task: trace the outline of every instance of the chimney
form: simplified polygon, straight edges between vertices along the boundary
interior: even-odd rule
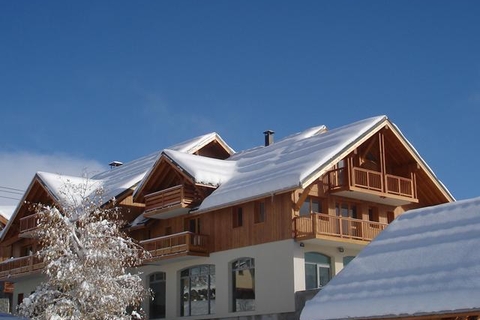
[[[265,146],[269,146],[269,145],[273,144],[274,140],[273,138],[274,132],[275,131],[269,130],[268,130],[264,132],[265,138]]]
[[[109,163],[110,168],[113,169],[114,167],[118,167],[122,165],[123,165],[123,163],[119,161],[111,161],[113,162]]]

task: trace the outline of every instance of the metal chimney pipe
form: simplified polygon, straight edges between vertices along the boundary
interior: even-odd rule
[[[274,140],[273,138],[274,132],[275,131],[269,130],[268,130],[264,132],[265,138],[265,146],[269,146],[269,145],[273,144]]]

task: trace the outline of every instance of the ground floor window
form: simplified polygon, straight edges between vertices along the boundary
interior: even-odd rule
[[[202,265],[200,266],[195,266],[181,271],[180,288],[181,286],[181,295],[180,299],[181,303],[181,316],[188,316],[212,314],[215,313],[215,298],[216,294],[215,279],[215,265]]]
[[[344,267],[348,265],[355,257],[356,256],[345,256],[343,259],[343,263]]]
[[[163,272],[157,272],[149,276],[149,287],[152,293],[152,299],[149,305],[149,319],[156,319],[165,318],[166,314],[166,274]]]
[[[331,259],[327,256],[320,253],[314,252],[306,252],[305,255],[305,272],[306,290],[310,289],[321,288],[329,282],[331,278]]]
[[[243,311],[251,311],[255,310],[255,266],[253,258],[242,258],[232,262],[232,299],[233,297],[232,306],[232,312]]]

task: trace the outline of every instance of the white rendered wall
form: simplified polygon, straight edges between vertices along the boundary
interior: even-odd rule
[[[37,287],[45,278],[42,274],[39,274],[35,277],[30,277],[21,279],[14,283],[14,289],[12,307],[12,312],[16,314],[16,308],[18,304],[18,296],[19,294],[23,294],[24,298],[26,298],[33,292],[34,292]]]
[[[291,240],[270,243],[214,253],[208,257],[182,258],[178,261],[161,261],[154,265],[141,267],[142,277],[148,286],[148,275],[154,272],[166,272],[166,290],[167,294],[166,301],[167,306],[166,313],[166,319],[173,319],[180,318],[180,301],[179,272],[186,268],[198,265],[207,264],[215,264],[216,282],[216,299],[215,303],[216,309],[215,314],[209,315],[208,318],[224,318],[238,316],[254,315],[291,312],[295,311],[294,286],[294,273],[293,254],[298,244]],[[255,258],[255,311],[245,312],[231,312],[231,261],[246,257]],[[206,315],[188,317],[189,319],[206,318]],[[148,310],[148,302],[146,302],[143,309]]]

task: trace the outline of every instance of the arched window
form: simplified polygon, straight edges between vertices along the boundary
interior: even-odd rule
[[[216,294],[215,279],[215,265],[201,265],[182,270],[180,276],[181,295],[180,299],[181,303],[181,316],[187,316],[211,314],[215,313],[215,298]]]
[[[255,310],[255,266],[253,258],[241,258],[232,262],[232,312],[243,311],[251,311]]]
[[[305,273],[306,289],[311,289],[320,288],[325,285],[330,281],[331,277],[331,259],[327,256],[320,253],[314,252],[306,252],[305,255]]]
[[[166,314],[166,274],[163,272],[159,272],[149,275],[149,288],[151,289],[153,296],[149,306],[149,319],[156,319],[165,318]]]

